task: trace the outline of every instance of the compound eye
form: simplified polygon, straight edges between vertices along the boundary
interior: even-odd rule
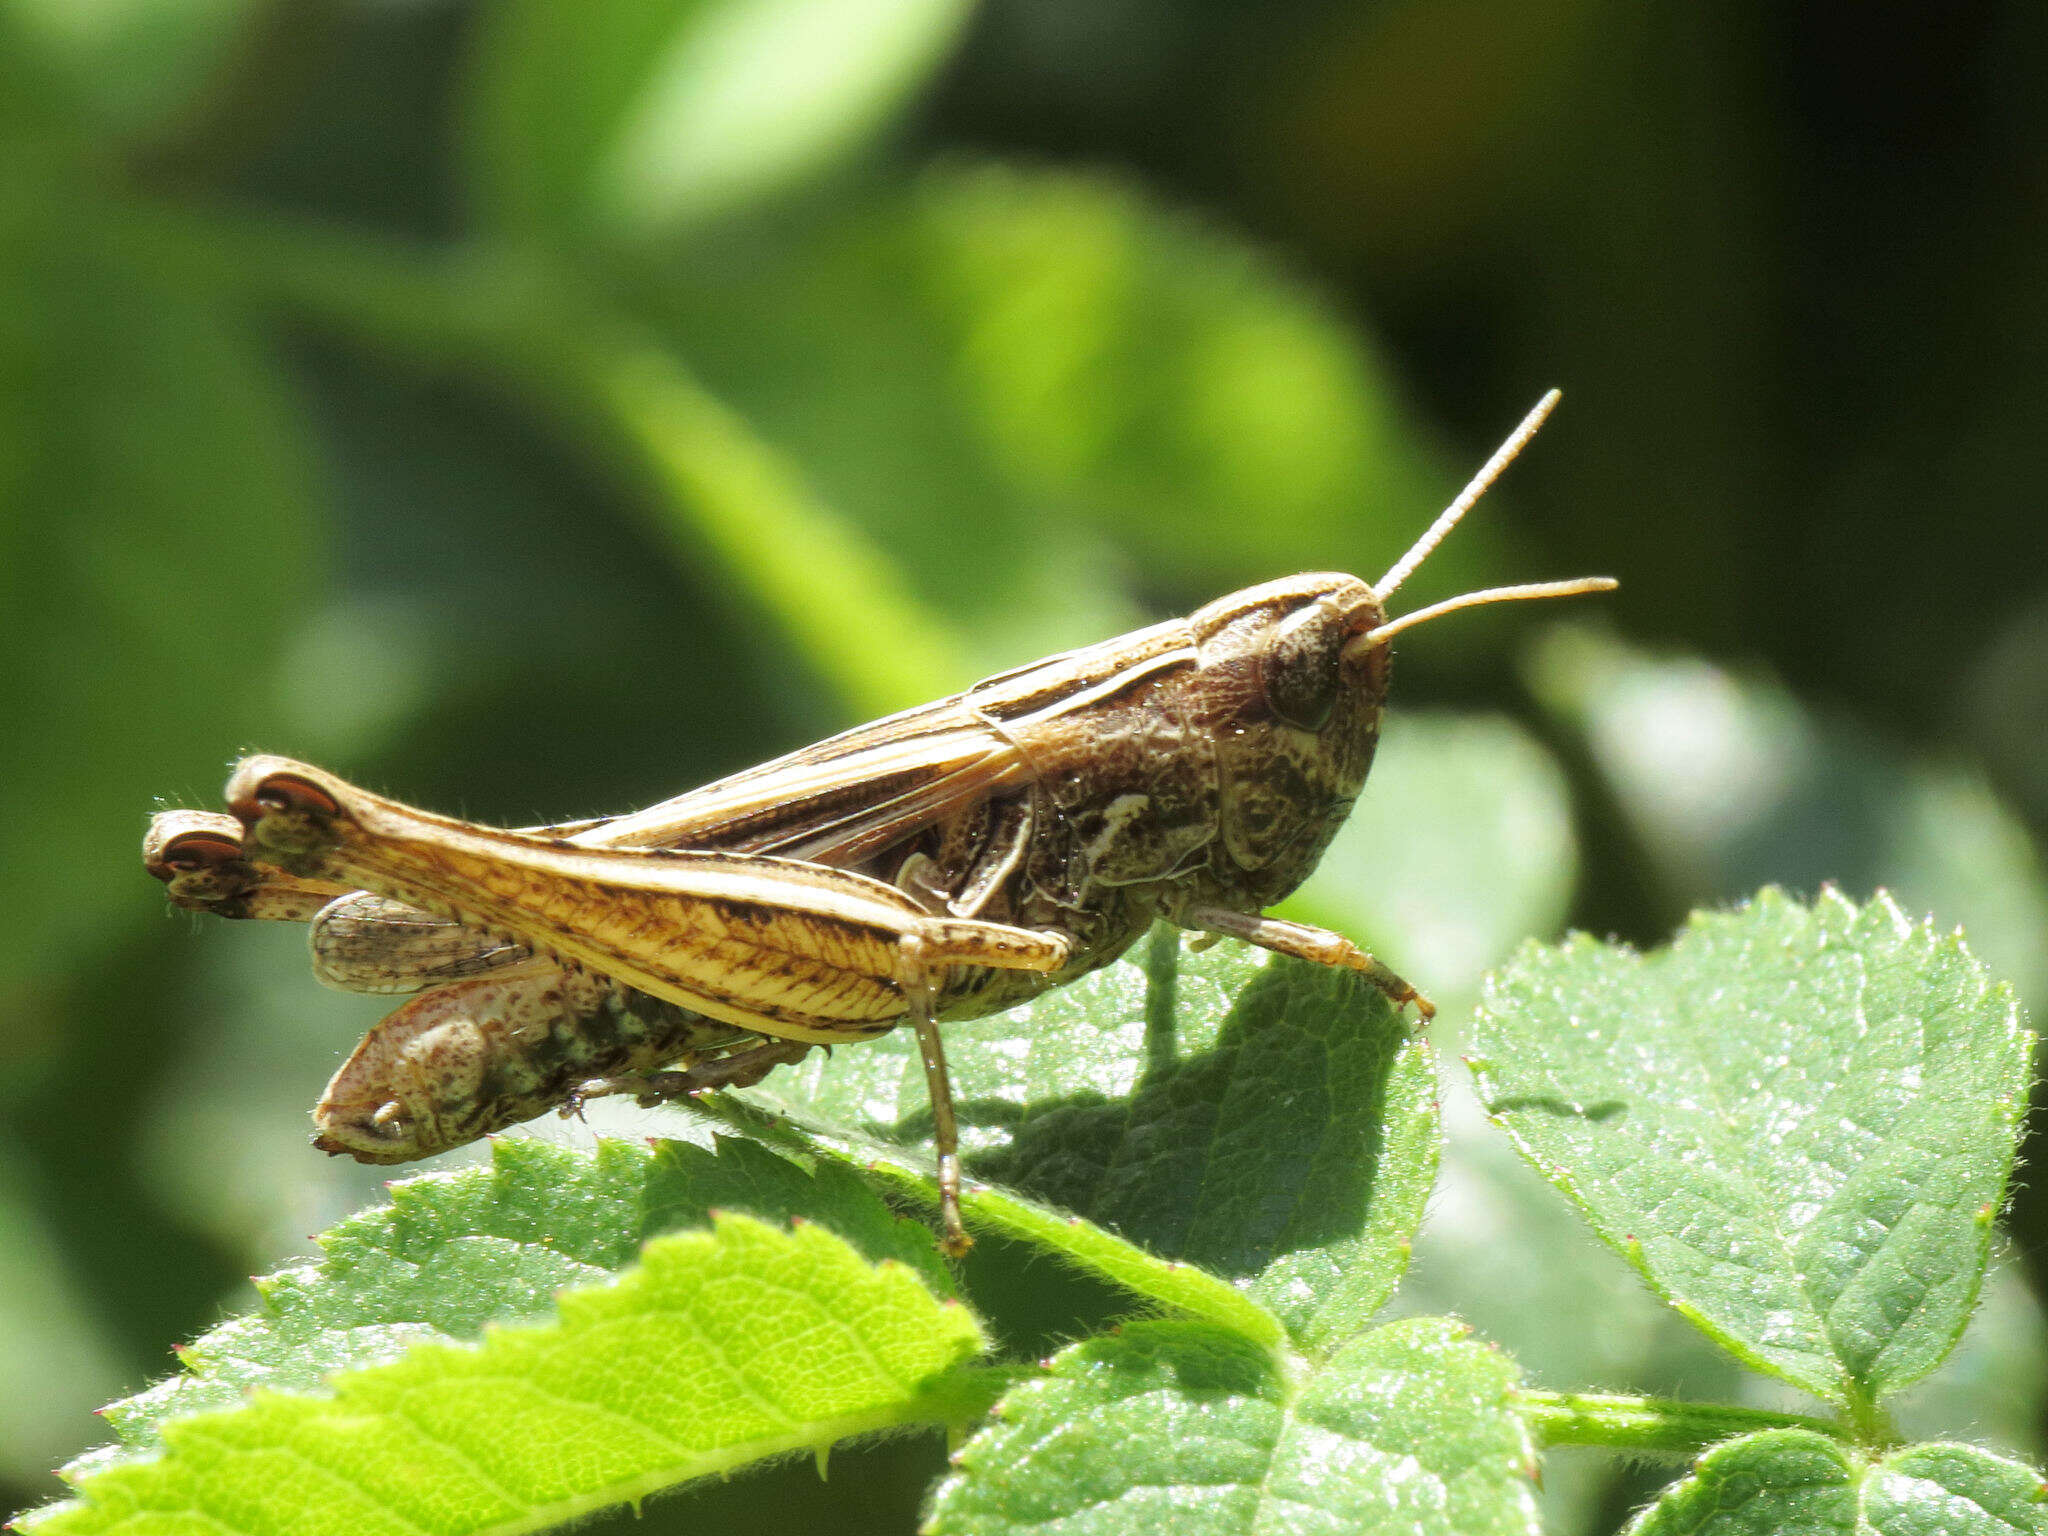
[[[1319,601],[1302,609],[1275,625],[1261,657],[1261,678],[1268,703],[1277,717],[1304,730],[1317,730],[1328,720],[1342,685],[1343,622],[1340,616]]]
[[[332,816],[339,812],[339,805],[326,790],[304,778],[286,773],[277,773],[268,776],[257,785],[252,798],[263,810],[273,812],[298,812],[321,816]]]

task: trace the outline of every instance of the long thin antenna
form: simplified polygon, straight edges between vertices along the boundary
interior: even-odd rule
[[[1480,498],[1536,432],[1560,400],[1562,392],[1554,388],[1544,395],[1454,500],[1375,587],[1375,593],[1383,603],[1422,562]]]
[[[1401,631],[1461,609],[1505,601],[1562,597],[1615,590],[1619,583],[1611,577],[1584,577],[1571,580],[1523,584],[1484,589],[1460,595],[1403,615],[1352,639],[1345,646],[1346,653],[1369,649],[1386,642]]]

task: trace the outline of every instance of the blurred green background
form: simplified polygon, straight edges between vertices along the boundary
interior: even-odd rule
[[[1403,639],[1396,712],[1367,801],[1298,908],[1366,939],[1448,1007],[1447,1045],[1481,972],[1523,937],[1577,925],[1656,943],[1691,904],[1833,879],[1957,922],[2038,1007],[2048,990],[2048,560],[2048,11],[2020,0],[1894,5],[1482,0],[485,0],[0,0],[0,1072],[0,1510],[56,1496],[48,1468],[99,1439],[90,1409],[173,1369],[172,1347],[252,1299],[248,1284],[378,1187],[306,1149],[306,1106],[379,1005],[315,988],[297,934],[171,916],[134,850],[157,804],[213,805],[228,760],[252,747],[306,756],[420,804],[515,823],[629,809],[980,675],[1304,567],[1379,575],[1541,390],[1563,385],[1566,408],[1477,516],[1403,593],[1410,606],[1485,582],[1613,572],[1616,598],[1466,615]],[[1537,1384],[1771,1398],[1657,1309],[1485,1130],[1451,1065],[1452,1156],[1404,1306],[1457,1309],[1514,1351]],[[1920,1393],[1909,1423],[2043,1456],[2048,1195],[2019,1192],[2007,1261],[1959,1361]],[[904,1531],[944,1448],[918,1439],[757,1474],[651,1506],[640,1529]],[[1545,1474],[1554,1530],[1608,1531],[1657,1478],[1574,1452]]]

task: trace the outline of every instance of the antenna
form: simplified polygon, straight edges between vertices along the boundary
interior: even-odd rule
[[[1619,583],[1612,577],[1585,577],[1570,580],[1513,585],[1479,590],[1457,596],[1398,617],[1352,639],[1343,647],[1347,654],[1384,644],[1401,631],[1462,609],[1506,601],[1563,597],[1614,590]]]
[[[1383,603],[1450,532],[1528,442],[1561,399],[1561,391],[1554,389],[1545,394],[1454,500],[1374,588],[1376,595]]]

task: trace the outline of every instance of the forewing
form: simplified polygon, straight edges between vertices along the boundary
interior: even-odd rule
[[[1037,771],[1025,743],[1036,723],[1085,708],[1092,698],[1128,687],[1135,680],[1193,662],[1195,652],[1185,621],[1175,620],[990,677],[957,695],[873,722],[639,812],[591,824],[569,840],[590,847],[687,847],[770,854],[846,867],[947,818],[965,804],[1033,781]]]

